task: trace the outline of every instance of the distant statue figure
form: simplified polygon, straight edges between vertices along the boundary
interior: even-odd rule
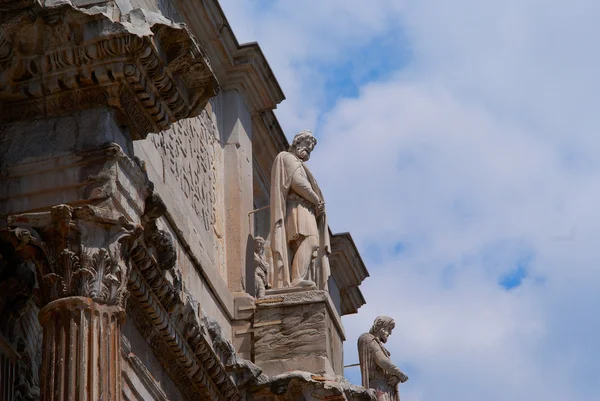
[[[316,145],[317,141],[310,131],[305,130],[297,134],[288,150],[279,153],[276,157],[272,168],[271,181],[271,230],[270,235],[273,264],[272,287],[277,288],[296,287],[317,288],[323,290],[327,289],[327,282],[330,272],[328,256],[331,252],[330,247],[330,240],[325,210],[325,202],[315,179],[305,164]]]
[[[394,319],[386,316],[379,316],[375,320],[373,325],[369,332],[363,334],[359,337],[358,344],[359,359],[362,377],[362,387],[376,389],[378,401],[400,401],[398,388],[398,384],[406,382],[408,378],[400,369],[393,364],[390,358],[390,353],[384,346],[395,325]]]
[[[256,237],[254,240],[254,256],[255,278],[255,298],[263,298],[265,295],[265,291],[270,288],[268,279],[268,275],[269,265],[264,255],[264,250],[265,240],[261,237]]]

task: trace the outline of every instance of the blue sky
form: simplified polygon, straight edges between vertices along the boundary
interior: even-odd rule
[[[481,400],[599,401],[600,395],[598,376],[600,317],[596,310],[600,304],[600,114],[600,55],[598,48],[600,3],[592,0],[561,2],[554,0],[455,1],[429,0],[303,0],[224,0],[220,1],[240,42],[258,40],[288,98],[276,111],[289,139],[300,129],[311,128],[320,140],[309,163],[326,196],[328,214],[333,232],[351,231],[372,276],[361,286],[368,303],[357,314],[343,318],[347,334],[345,363],[357,363],[356,340],[379,314],[391,315],[398,322],[388,344],[394,360],[411,378],[401,389],[402,401]],[[347,369],[349,380],[359,382],[359,370]]]

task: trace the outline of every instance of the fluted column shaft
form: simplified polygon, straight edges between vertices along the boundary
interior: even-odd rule
[[[50,302],[39,312],[39,318],[43,331],[43,359],[41,375],[41,401],[121,401],[121,327],[125,319],[123,307],[103,304],[86,297],[67,297]]]

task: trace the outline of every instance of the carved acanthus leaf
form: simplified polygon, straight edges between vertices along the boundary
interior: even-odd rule
[[[100,249],[90,256],[86,253],[83,259],[83,265],[82,272],[79,276],[82,283],[80,287],[84,290],[80,295],[88,297],[100,302],[112,304],[118,304],[122,296],[123,287],[122,282],[124,275],[118,262],[111,257],[107,249]]]
[[[130,252],[142,231],[141,226],[129,222],[121,216],[116,218],[111,216],[109,211],[88,206],[74,209],[65,205],[58,205],[47,212],[13,216],[9,217],[9,225],[20,225],[6,234],[21,259],[31,261],[35,264],[38,275],[40,306],[63,297],[78,296],[87,297],[102,303],[124,306],[127,294],[127,283],[130,266]],[[25,228],[23,224],[29,224],[43,231],[44,239],[31,228]]]
[[[99,302],[110,304],[121,304],[124,297],[125,286],[122,281],[127,279],[117,261],[111,257],[107,249],[103,248],[92,254],[87,250],[80,259],[75,253],[66,249],[60,253],[55,268],[58,273],[49,273],[43,277],[43,286],[45,301],[49,302],[67,296],[81,296],[91,298]]]

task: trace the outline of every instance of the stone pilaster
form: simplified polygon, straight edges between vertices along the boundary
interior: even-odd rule
[[[245,292],[254,286],[253,262],[253,229],[248,213],[253,209],[252,184],[252,150],[251,117],[241,95],[236,90],[222,92],[223,123],[221,128],[224,146],[225,194],[226,223],[227,277],[229,288],[232,292]],[[251,276],[251,280],[246,279]]]

